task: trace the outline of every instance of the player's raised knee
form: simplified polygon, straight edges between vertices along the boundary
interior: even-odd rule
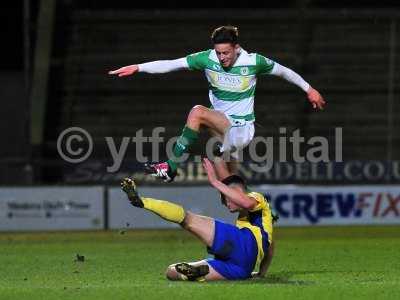
[[[168,266],[166,270],[166,275],[167,279],[172,280],[178,280],[178,274],[176,270],[175,269],[175,265],[173,264],[169,266]]]
[[[195,214],[189,211],[186,211],[185,217],[183,223],[182,221],[182,225],[185,229],[190,230],[191,227],[193,223],[193,220],[195,216]]]
[[[197,119],[204,119],[208,110],[209,109],[202,105],[195,105],[191,110],[188,118]]]

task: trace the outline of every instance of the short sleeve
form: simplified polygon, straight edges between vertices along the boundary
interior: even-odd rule
[[[257,201],[257,205],[250,211],[254,212],[252,211],[257,211],[262,209],[265,208],[266,204],[266,201],[263,195],[259,193],[255,192],[251,192],[246,195],[256,200]]]
[[[208,51],[196,52],[198,53],[191,54],[186,57],[188,65],[190,70],[203,70],[206,68],[208,60],[209,55],[211,50],[206,50]]]
[[[275,62],[270,59],[258,54],[256,54],[256,59],[257,73],[262,75],[265,74],[270,74],[274,66]]]

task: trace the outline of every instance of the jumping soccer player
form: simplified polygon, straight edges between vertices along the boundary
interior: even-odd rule
[[[173,60],[164,60],[126,66],[110,72],[121,77],[131,75],[138,72],[151,73],[165,73],[184,69],[204,71],[209,84],[209,98],[213,108],[198,105],[194,106],[188,115],[186,124],[173,149],[174,156],[165,162],[149,163],[145,165],[147,172],[168,182],[172,182],[177,173],[177,164],[180,158],[198,139],[199,131],[202,126],[208,129],[211,134],[224,141],[218,152],[220,156],[226,151],[233,159],[237,159],[239,151],[248,145],[254,137],[254,99],[256,82],[259,75],[269,74],[279,76],[296,85],[306,92],[309,100],[314,109],[323,109],[325,102],[319,92],[313,88],[299,75],[290,69],[259,54],[246,52],[238,43],[238,31],[236,27],[230,26],[223,26],[214,30],[211,36],[214,49],[204,51],[189,55],[187,57]],[[225,174],[232,174],[234,163],[224,166],[226,169]]]
[[[273,258],[273,218],[269,204],[262,194],[247,191],[246,185],[243,179],[237,175],[232,175],[220,181],[217,176],[213,164],[207,159],[203,159],[203,167],[207,171],[209,183],[221,193],[221,200],[231,212],[240,212],[235,226],[187,211],[179,205],[166,201],[143,197],[139,196],[134,181],[126,177],[121,183],[122,189],[127,195],[130,202],[133,206],[144,208],[156,214],[165,220],[179,224],[185,229],[200,239],[207,247],[208,252],[214,255],[215,259],[208,259],[190,263],[179,263],[171,265],[167,268],[166,275],[169,280],[183,280],[202,281],[246,279],[252,277],[264,277]],[[252,273],[257,263],[260,271]]]

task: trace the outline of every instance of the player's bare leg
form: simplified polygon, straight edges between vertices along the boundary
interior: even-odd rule
[[[202,125],[215,131],[219,134],[223,136],[228,129],[231,125],[229,120],[224,114],[220,112],[206,107],[201,105],[197,105],[193,107],[188,116],[186,126],[194,130],[199,131]]]
[[[177,164],[179,159],[184,153],[188,152],[191,146],[197,141],[199,132],[201,127],[209,128],[222,136],[224,135],[231,125],[227,117],[222,113],[201,105],[195,105],[189,113],[187,120],[186,125],[176,143],[173,150],[174,157],[165,162],[155,163],[150,163],[145,165],[145,169],[146,173],[151,174],[162,179],[167,182],[171,182],[177,174]]]
[[[211,247],[213,243],[214,239],[215,227],[215,220],[212,218],[195,214],[189,211],[187,211],[184,219],[181,225],[182,227],[193,234],[201,240],[206,246]]]

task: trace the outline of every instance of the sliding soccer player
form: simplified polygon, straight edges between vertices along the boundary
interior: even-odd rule
[[[171,265],[167,268],[166,275],[169,280],[182,280],[203,281],[247,279],[253,277],[264,277],[273,257],[273,217],[269,204],[262,194],[248,191],[244,181],[239,175],[232,175],[222,180],[219,180],[213,165],[208,159],[203,159],[203,166],[207,173],[210,184],[220,192],[222,202],[232,213],[240,212],[235,225],[228,224],[218,220],[186,211],[182,206],[166,201],[140,196],[133,180],[126,177],[121,184],[122,188],[133,206],[142,208],[152,212],[164,219],[178,224],[198,238],[206,246],[209,253],[214,255],[214,259],[207,259],[189,263],[184,262]],[[256,266],[260,266],[257,272],[253,272]]]
[[[227,165],[223,161],[219,160],[223,164],[218,166],[218,172],[228,174],[233,173],[234,160],[238,158],[238,153],[250,143],[254,136],[254,98],[257,78],[261,75],[269,74],[281,77],[301,88],[307,95],[309,101],[314,109],[323,109],[325,101],[317,90],[310,86],[302,77],[292,70],[259,54],[246,52],[239,44],[237,28],[232,26],[223,26],[214,30],[211,36],[213,49],[208,50],[189,55],[186,57],[173,60],[164,60],[126,66],[108,73],[121,77],[131,75],[138,72],[151,73],[165,73],[178,70],[197,70],[204,71],[209,84],[209,97],[212,107],[208,108],[201,105],[194,106],[188,115],[186,124],[173,149],[173,156],[164,162],[150,163],[145,164],[147,172],[168,182],[172,182],[177,174],[178,160],[184,153],[189,151],[191,146],[197,141],[200,127],[206,127],[211,134],[219,138],[222,144],[217,154],[222,155],[225,151],[233,158],[233,162]]]

